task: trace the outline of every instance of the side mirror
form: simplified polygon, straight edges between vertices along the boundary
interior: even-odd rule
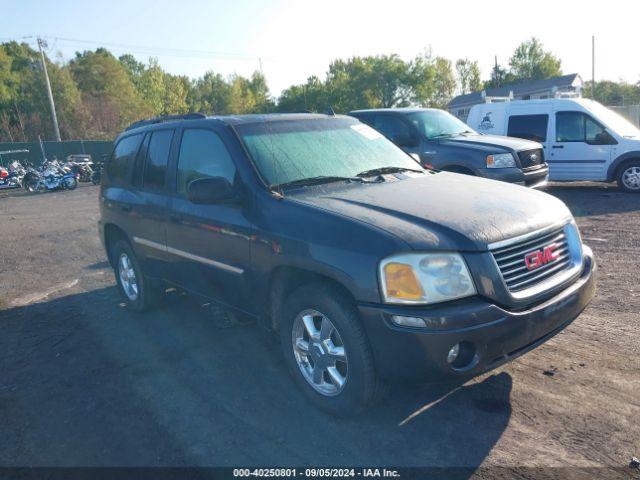
[[[231,183],[225,177],[210,177],[208,178],[203,178],[191,181],[187,188],[187,196],[190,202],[197,204],[212,204],[229,203],[238,199],[238,197]]]
[[[417,145],[415,137],[409,134],[405,133],[399,133],[392,138],[392,140],[397,146],[402,147],[413,147]]]

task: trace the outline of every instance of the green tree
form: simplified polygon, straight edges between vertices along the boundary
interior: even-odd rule
[[[457,60],[455,65],[457,80],[461,94],[464,94],[481,90],[482,88],[482,84],[480,76],[480,70],[477,61],[472,61],[467,58]]]
[[[511,72],[514,76],[516,81],[523,81],[543,79],[561,75],[561,61],[550,52],[544,50],[543,46],[537,38],[533,37],[531,39],[520,44],[515,50],[509,61]]]
[[[606,105],[616,106],[631,105],[636,105],[640,104],[640,82],[633,84],[625,82],[603,81],[595,82],[595,100]],[[591,81],[585,83],[583,90],[583,96],[587,98],[591,98]]]
[[[433,83],[434,83],[433,93],[429,103],[430,106],[440,108],[445,108],[448,103],[452,98],[455,91],[456,85],[455,77],[452,66],[450,61],[442,57],[436,57],[433,65],[434,71]]]
[[[90,126],[87,130],[93,138],[102,138],[111,139],[116,134],[133,121],[152,115],[153,109],[141,98],[124,66],[109,52],[101,47],[93,51],[86,51],[82,53],[77,53],[75,58],[69,62],[69,68],[72,76],[81,92],[83,101],[89,117]]]

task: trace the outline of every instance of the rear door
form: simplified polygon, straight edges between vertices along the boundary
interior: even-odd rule
[[[223,132],[212,128],[185,128],[182,133],[177,155],[174,195],[171,204],[170,220],[167,232],[167,248],[171,263],[171,279],[176,283],[193,292],[199,293],[220,303],[242,309],[246,308],[249,288],[250,246],[252,239],[252,227],[246,216],[247,202],[204,205],[192,204],[187,197],[187,189],[190,182],[199,178],[214,177],[225,177],[235,188],[240,188],[239,176]]]
[[[609,143],[605,128],[587,113],[579,111],[556,111],[552,117],[551,126],[553,134],[548,142],[550,146],[547,160],[550,166],[550,179],[555,180],[591,180],[600,181],[606,179],[607,167],[611,158],[613,146]]]
[[[167,182],[168,176],[168,165],[175,134],[175,129],[160,129],[147,133],[138,154],[134,167],[132,178],[134,197],[129,214],[131,218],[131,237],[137,252],[141,253],[147,275],[160,278],[166,277],[166,233],[169,202]]]

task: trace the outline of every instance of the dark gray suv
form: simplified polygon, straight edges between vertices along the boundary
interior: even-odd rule
[[[463,175],[425,169],[375,130],[351,117],[295,114],[209,117],[193,114],[138,122],[120,135],[105,168],[100,191],[100,234],[124,301],[130,310],[139,311],[151,307],[169,284],[256,319],[256,324],[277,333],[288,368],[303,392],[320,408],[341,415],[357,412],[376,400],[383,384],[405,380],[420,381],[457,377],[462,380],[492,369],[540,345],[567,326],[584,309],[594,295],[596,266],[590,249],[583,244],[570,212],[561,201],[540,191]]]
[[[348,113],[379,131],[405,151],[415,156],[426,167],[484,177],[532,187],[540,187],[546,184],[548,177],[548,167],[545,161],[543,146],[539,143],[523,139],[500,136],[479,134],[454,116],[443,110],[420,108],[400,108],[352,111]]]

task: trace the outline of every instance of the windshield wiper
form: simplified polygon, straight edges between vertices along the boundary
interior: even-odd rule
[[[381,167],[364,171],[357,174],[357,177],[362,177],[394,173],[405,171],[409,171],[423,173],[425,172],[422,170],[414,169],[402,167],[390,166]]]
[[[277,190],[283,188],[289,187],[306,186],[318,185],[328,183],[343,181],[350,181],[356,182],[363,183],[364,179],[357,177],[331,176],[317,176],[295,180],[271,186],[271,190]]]
[[[430,137],[429,138],[429,139],[433,139],[449,137],[453,136],[453,134],[451,133],[450,133],[443,132],[439,133]]]

